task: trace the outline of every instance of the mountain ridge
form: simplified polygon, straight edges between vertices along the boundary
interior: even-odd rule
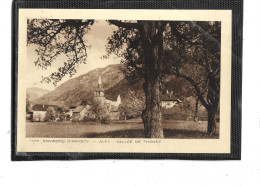
[[[57,88],[51,91],[34,101],[33,104],[41,104],[44,98],[46,104],[49,102],[63,103],[60,105],[65,105],[68,107],[74,105],[79,105],[83,101],[91,101],[94,96],[94,92],[98,85],[98,80],[99,76],[101,77],[102,87],[105,92],[105,96],[107,99],[115,101],[119,93],[123,101],[131,90],[135,94],[138,99],[144,96],[144,92],[142,87],[143,83],[143,80],[141,80],[132,85],[125,79],[125,76],[122,70],[124,64],[113,64],[105,67],[92,70],[87,73],[74,78],[67,81],[58,86]],[[167,90],[174,90],[173,92],[175,96],[183,100],[185,97],[192,96],[192,91],[190,91],[189,84],[182,79],[177,78],[173,76],[169,76],[163,83],[162,88],[164,94]]]
[[[44,89],[37,87],[29,87],[31,88],[27,88],[26,91],[29,101],[33,101],[41,97],[49,92],[50,92],[50,90]]]
[[[109,89],[117,84],[124,79],[124,75],[121,69],[124,66],[121,64],[113,64],[107,66],[103,68],[99,68],[92,70],[85,74],[83,74],[79,76],[69,80],[56,87],[54,90],[49,92],[38,99],[34,101],[34,104],[39,103],[41,103],[43,99],[47,100],[48,101],[64,101],[67,106],[80,104],[79,103],[82,101],[88,99],[92,99],[94,94],[94,91],[98,84],[98,77],[101,76],[103,89],[105,90]]]

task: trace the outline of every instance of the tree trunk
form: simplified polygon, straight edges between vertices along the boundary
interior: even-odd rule
[[[209,73],[209,77],[208,92],[207,99],[210,104],[208,106],[208,128],[207,133],[213,135],[211,134],[216,134],[216,118],[219,102],[219,90],[218,81],[210,74]]]
[[[147,79],[144,84],[143,86],[146,97],[146,108],[143,110],[142,117],[144,125],[144,129],[145,137],[148,138],[162,138],[164,137],[163,133],[162,118],[161,108],[160,83],[159,81],[152,81],[151,79]]]
[[[197,96],[196,101],[195,108],[194,121],[197,122],[198,120],[198,108],[199,100]]]
[[[163,43],[163,32],[165,25],[164,23],[152,21],[140,21],[140,35],[142,42],[142,47],[143,51],[142,53],[142,57],[144,61],[145,71],[143,88],[145,93],[146,99],[146,107],[142,113],[142,117],[144,125],[144,132],[146,138],[163,138],[162,116],[161,109],[161,81],[163,61],[164,52]]]
[[[216,133],[216,118],[217,110],[216,112],[213,108],[212,110],[209,110],[208,113],[208,124],[207,133],[211,135]]]

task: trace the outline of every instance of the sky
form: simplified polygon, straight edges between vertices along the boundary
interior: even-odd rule
[[[101,59],[102,56],[106,54],[105,48],[107,42],[107,38],[113,34],[113,31],[117,30],[117,26],[109,25],[105,20],[97,20],[91,28],[86,37],[87,41],[87,45],[91,45],[91,48],[87,52],[88,55],[87,60],[87,64],[80,64],[76,66],[77,73],[71,78],[77,77],[90,71],[97,68],[101,68],[111,64],[119,64],[121,59],[114,54],[113,54],[107,59]],[[52,90],[56,88],[52,83],[41,83],[42,76],[47,77],[53,72],[57,71],[58,68],[63,65],[63,63],[66,58],[65,56],[61,56],[56,59],[53,63],[47,70],[43,70],[40,68],[35,66],[34,62],[38,59],[37,55],[35,51],[37,47],[36,45],[29,45],[27,48],[27,65],[26,63],[27,69],[27,88],[32,87],[36,87],[45,89]],[[65,76],[57,85],[57,86],[67,81],[71,77]]]

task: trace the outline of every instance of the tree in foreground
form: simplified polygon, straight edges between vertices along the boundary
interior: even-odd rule
[[[219,107],[220,85],[220,64],[221,32],[221,26],[220,22],[208,22],[205,21],[201,22],[182,22],[178,23],[174,22],[171,23],[171,37],[170,40],[176,48],[166,53],[169,73],[173,74],[188,81],[194,88],[195,94],[198,99],[206,109],[208,112],[208,123],[207,134],[216,134],[216,117]]]
[[[119,27],[108,40],[107,49],[108,53],[114,52],[122,58],[122,62],[126,67],[124,71],[127,79],[131,82],[135,82],[139,80],[144,80],[143,89],[145,93],[145,108],[142,112],[142,117],[144,125],[144,135],[148,138],[163,138],[162,114],[161,109],[161,86],[163,79],[168,75],[173,73],[191,82],[195,89],[200,100],[205,107],[210,108],[205,101],[203,95],[199,92],[198,84],[192,82],[188,76],[181,73],[180,67],[185,68],[186,66],[181,64],[190,63],[185,59],[190,59],[188,54],[192,43],[196,43],[201,55],[211,60],[216,60],[207,53],[203,52],[208,45],[202,42],[200,37],[208,34],[206,33],[215,25],[210,25],[205,32],[200,30],[198,24],[194,27],[189,27],[189,32],[185,31],[186,27],[181,25],[187,25],[187,22],[153,21],[124,21],[108,20],[109,23]],[[86,63],[88,46],[84,36],[88,33],[95,20],[28,20],[28,44],[36,44],[38,47],[36,51],[39,57],[35,64],[45,70],[60,55],[66,55],[68,60],[64,62],[63,66],[59,68],[57,72],[52,73],[49,77],[42,79],[47,82],[52,82],[55,84],[68,74],[71,76],[76,73],[75,65],[79,63]],[[208,86],[209,89],[207,98],[212,101],[211,97],[216,97],[217,90],[211,91],[212,87]],[[212,117],[214,117],[213,109],[209,109],[209,126],[212,126]],[[213,79],[217,76],[209,76],[208,81],[210,85],[215,84],[218,79]],[[197,36],[197,40],[189,37],[191,35]],[[191,70],[196,73],[198,69],[195,70],[190,64]],[[202,70],[198,73],[208,73]],[[209,73],[219,73],[217,70]],[[217,97],[213,102],[218,102]],[[200,62],[197,59],[194,63]],[[212,35],[214,40],[215,35]],[[177,53],[181,50],[182,53]],[[209,129],[208,132],[213,132]]]

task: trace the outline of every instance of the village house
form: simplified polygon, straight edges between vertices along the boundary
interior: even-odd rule
[[[71,118],[73,114],[73,112],[77,106],[70,106],[69,111],[69,117]]]
[[[47,105],[41,104],[37,104],[33,106],[32,109],[32,117],[33,121],[44,121],[45,117],[46,117],[47,109],[51,107],[55,109],[57,111],[61,111],[61,108],[56,105]]]
[[[92,118],[93,118],[93,116],[90,111],[91,103],[86,101],[82,101],[80,105],[76,106],[77,107],[73,109],[73,112],[72,116],[73,120],[81,121],[85,118],[83,117]]]
[[[166,108],[165,109],[173,107],[177,104],[180,103],[181,103],[183,102],[179,99],[173,96],[173,91],[169,92],[168,91],[167,89],[166,95],[165,93],[162,97],[162,108]]]

